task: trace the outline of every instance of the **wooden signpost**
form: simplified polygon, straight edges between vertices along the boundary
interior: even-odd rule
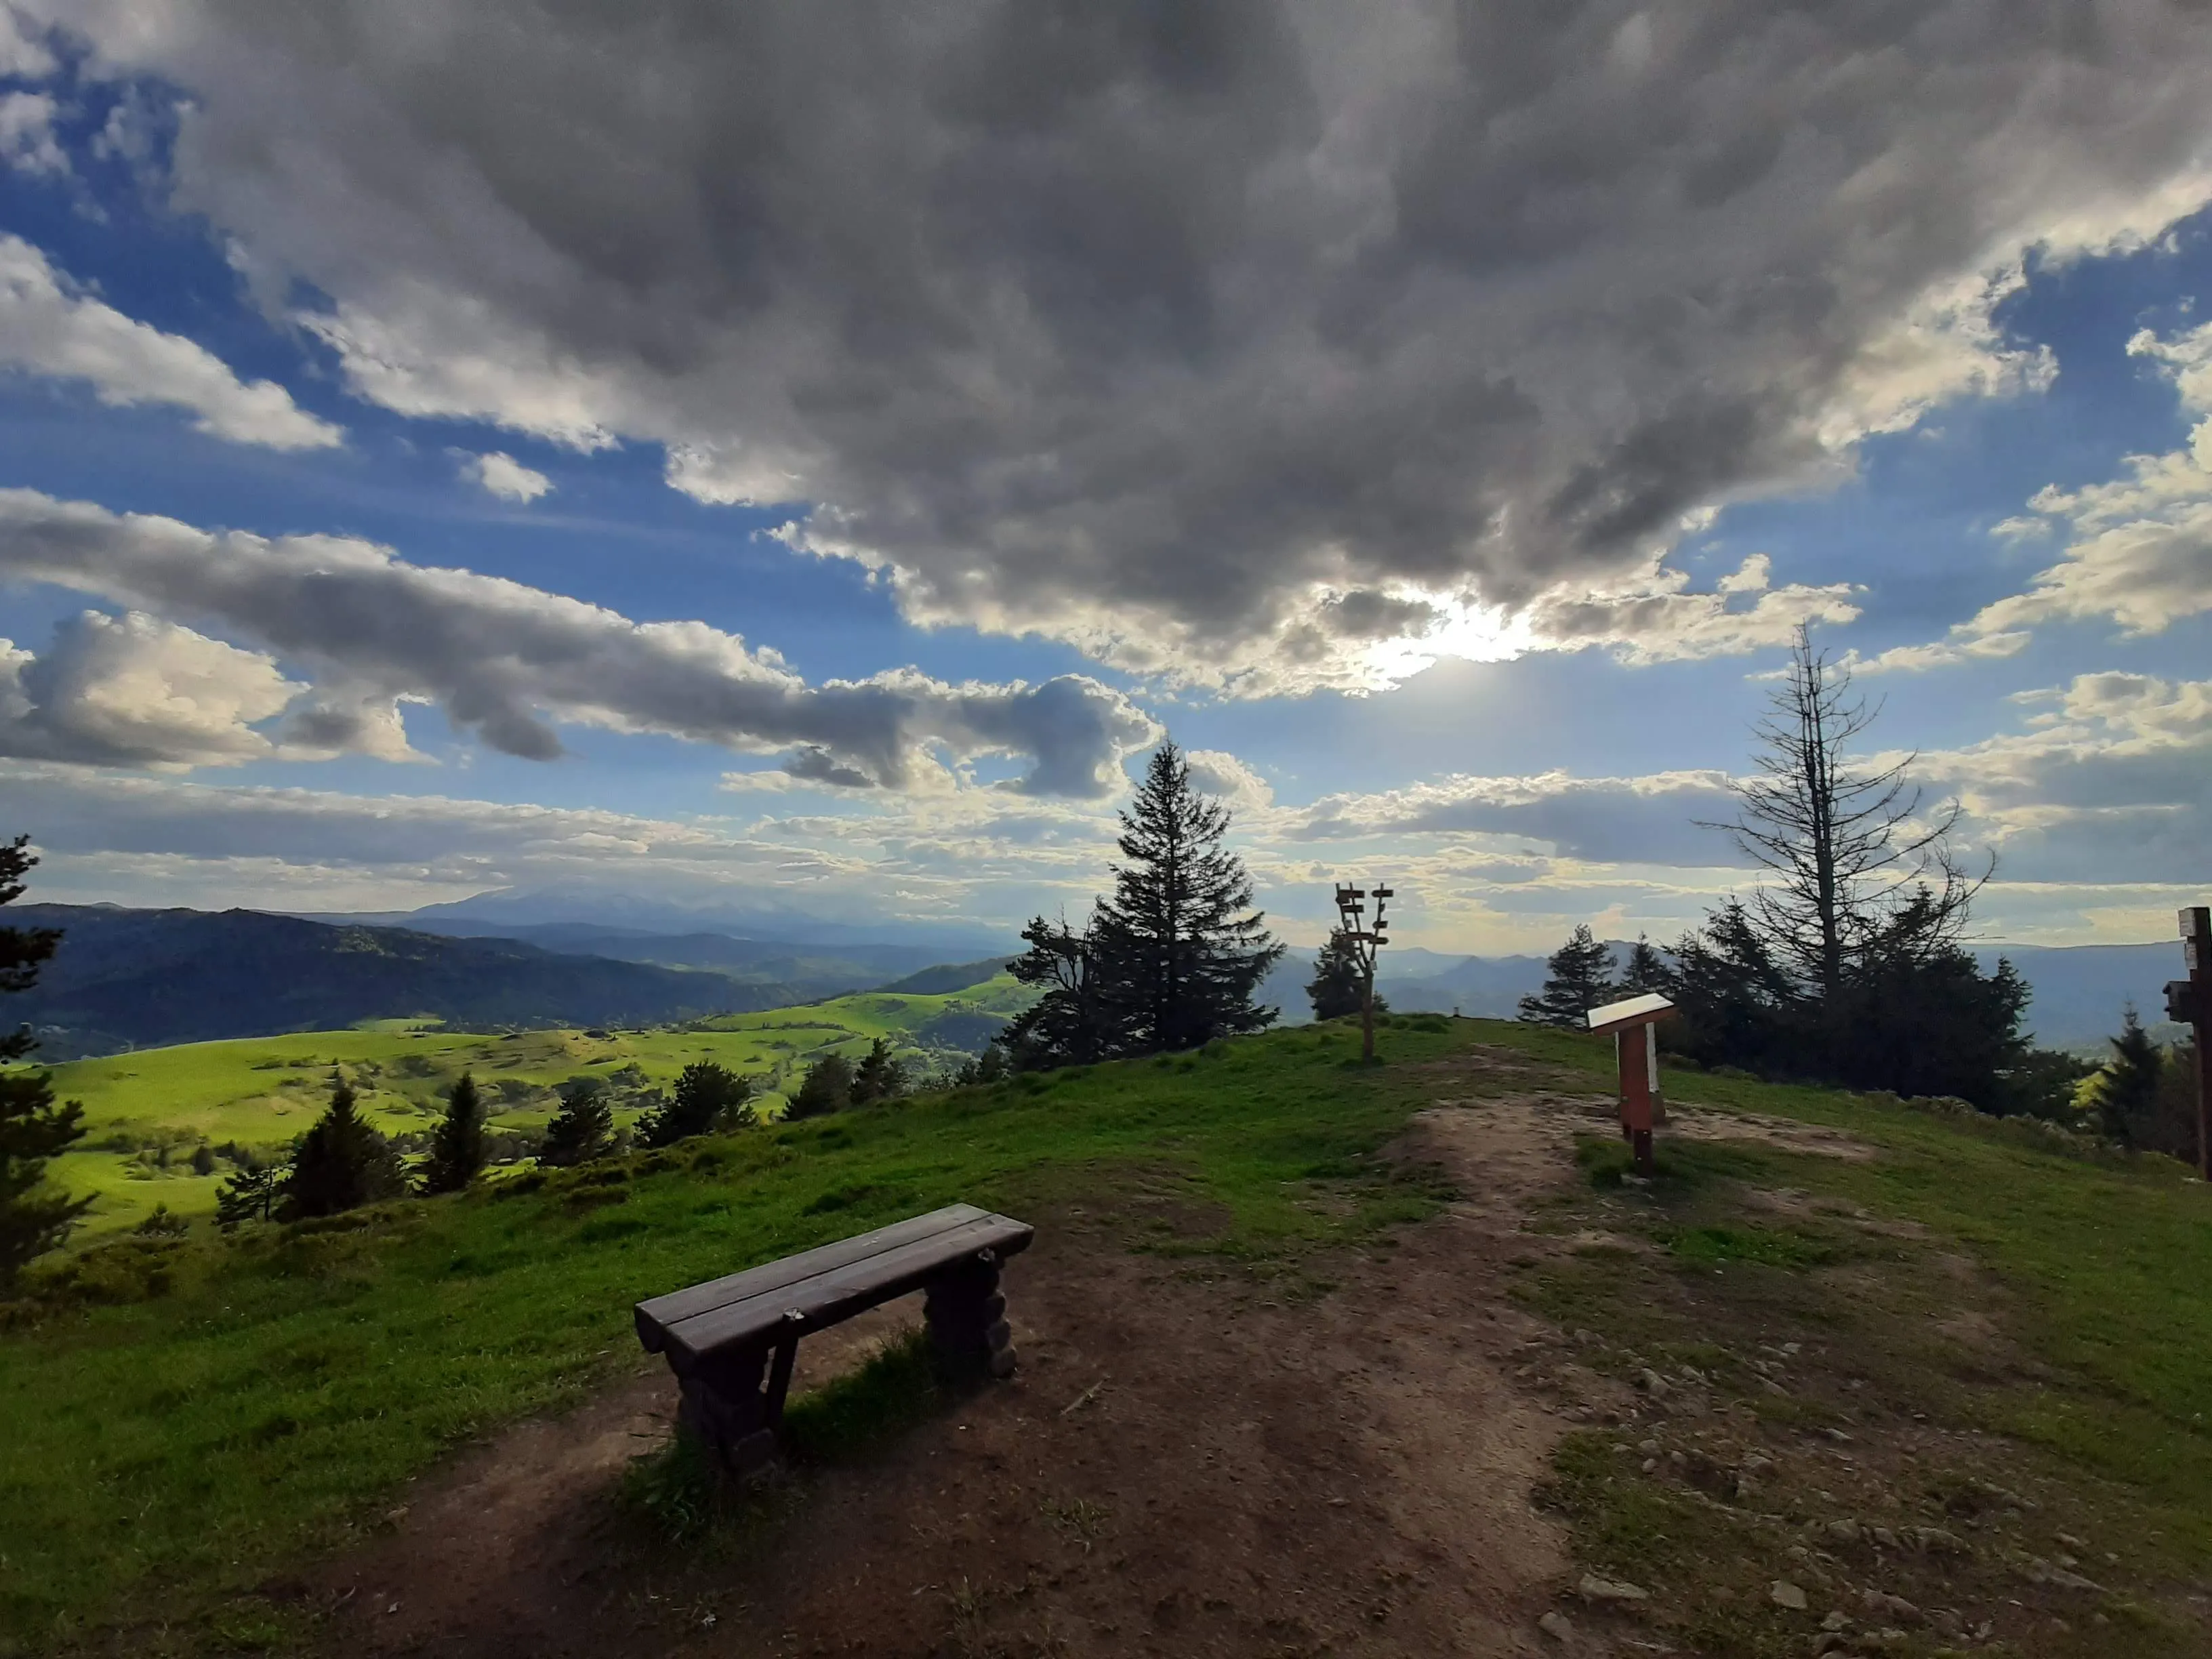
[[[1369,890],[1339,884],[1334,891],[1340,918],[1340,933],[1351,947],[1362,971],[1363,1060],[1370,1061],[1374,1059],[1374,988],[1378,950],[1388,943],[1385,902],[1395,895],[1394,889],[1378,884],[1370,890],[1376,907],[1371,925],[1364,925],[1364,902],[1370,895]]]
[[[2212,1181],[2212,1053],[2208,1053],[2208,1037],[2212,1036],[2212,908],[2194,906],[2179,912],[2187,978],[2167,982],[2165,988],[2167,1018],[2192,1026],[2197,1073],[2199,1176]]]
[[[1631,1145],[1638,1173],[1649,1176],[1655,1172],[1652,1130],[1662,1110],[1656,1039],[1656,1024],[1675,1012],[1673,1004],[1664,996],[1652,993],[1591,1010],[1586,1018],[1592,1032],[1611,1032],[1615,1037],[1621,1132]]]

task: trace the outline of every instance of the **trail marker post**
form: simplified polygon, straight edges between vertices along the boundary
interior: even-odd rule
[[[1374,1060],[1374,988],[1378,949],[1388,944],[1385,902],[1395,896],[1395,889],[1377,884],[1370,890],[1376,908],[1371,926],[1364,924],[1364,902],[1370,895],[1370,890],[1339,884],[1335,890],[1335,901],[1340,915],[1340,933],[1350,945],[1362,971],[1363,1062]]]
[[[1674,1013],[1675,1006],[1665,997],[1653,993],[1590,1010],[1586,1019],[1592,1032],[1610,1032],[1614,1037],[1619,1080],[1619,1099],[1622,1136],[1631,1143],[1637,1172],[1647,1176],[1654,1174],[1653,1128],[1661,1100],[1656,1033],[1656,1023]]]
[[[2187,978],[2168,982],[2165,988],[2167,1018],[2193,1027],[2197,1104],[2198,1164],[2201,1177],[2212,1181],[2212,1053],[2208,1053],[2208,1036],[2212,1036],[2212,908],[2192,907],[2179,912]]]

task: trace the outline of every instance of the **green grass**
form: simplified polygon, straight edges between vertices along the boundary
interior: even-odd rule
[[[627,1313],[632,1299],[959,1199],[1046,1217],[1062,1200],[1126,1216],[1132,1246],[1194,1258],[1199,1270],[1267,1275],[1291,1301],[1325,1272],[1326,1250],[1431,1213],[1446,1194],[1422,1170],[1389,1171],[1373,1153],[1432,1098],[1556,1085],[1530,1072],[1439,1073],[1431,1064],[1474,1042],[1506,1045],[1604,1088],[1610,1054],[1593,1041],[1493,1022],[1394,1024],[1381,1067],[1347,1065],[1358,1037],[1330,1026],[1288,1030],[1170,1059],[1087,1068],[714,1139],[575,1173],[523,1175],[490,1191],[239,1238],[116,1239],[61,1264],[79,1300],[0,1341],[0,1655],[63,1652],[122,1620],[148,1652],[276,1642],[283,1624],[253,1589],[285,1565],[358,1538],[439,1453],[528,1413],[568,1406],[638,1363]],[[1670,1099],[1838,1127],[1877,1152],[1863,1162],[1661,1135],[1658,1181],[1627,1182],[1618,1145],[1595,1138],[1538,1231],[1566,1240],[1595,1225],[1633,1244],[1568,1247],[1522,1274],[1522,1298],[1564,1328],[1595,1329],[1640,1364],[1695,1365],[1741,1395],[1763,1431],[1785,1437],[1822,1424],[1929,1420],[1984,1432],[2089,1517],[2073,1524],[2152,1578],[2193,1583],[2212,1565],[2212,1195],[2177,1164],[2059,1146],[2043,1132],[1744,1079],[1669,1073]],[[1778,1539],[1651,1477],[1604,1431],[1570,1439],[1553,1489],[1586,1565],[1715,1590],[1677,1636],[1717,1656],[1802,1653],[1807,1637],[1763,1601],[1767,1580],[1790,1572]],[[793,1407],[815,1455],[833,1459],[897,1431],[929,1393],[893,1353],[846,1386]],[[1827,1344],[1863,1376],[1864,1393],[1761,1392],[1748,1358],[1784,1338]],[[1938,1340],[1937,1322],[1989,1302],[2021,1360],[1980,1370]],[[682,1534],[696,1483],[673,1458],[634,1476],[634,1507]],[[1164,1229],[1116,1198],[1171,1200],[1205,1226]],[[1963,1287],[1941,1264],[1963,1254],[2002,1293]],[[798,1036],[782,1010],[728,1032]],[[1946,1502],[1936,1468],[1913,1502]],[[462,1041],[360,1035],[398,1046]]]
[[[2095,1576],[2154,1599],[2212,1571],[2212,1190],[2171,1159],[2113,1153],[2027,1124],[1924,1113],[1887,1101],[1689,1073],[1669,1074],[1669,1098],[1832,1127],[1878,1150],[1870,1160],[1820,1157],[1743,1140],[1718,1146],[1661,1136],[1658,1178],[1631,1186],[1619,1143],[1588,1139],[1577,1149],[1588,1187],[1547,1224],[1561,1235],[1593,1224],[1648,1241],[1652,1251],[1580,1250],[1528,1277],[1523,1299],[1565,1328],[1602,1332],[1618,1355],[1698,1365],[1749,1407],[1781,1457],[1803,1431],[1849,1427],[1870,1467],[1883,1435],[1933,1426],[1978,1439],[1983,1467],[1944,1470],[1925,1449],[1890,1469],[1891,1489],[1911,1517],[1957,1526],[1957,1492],[1978,1474],[2044,1492],[2044,1510],[2011,1524],[1985,1516],[1973,1563],[1923,1562],[1919,1589],[1889,1569],[1907,1595],[2015,1609],[2027,1589],[2005,1561],[2057,1553],[2059,1532],[2096,1540]],[[1574,1435],[1560,1454],[1553,1494],[1586,1563],[1677,1591],[1676,1639],[1717,1656],[1802,1653],[1810,1627],[1766,1604],[1765,1583],[1804,1575],[1785,1552],[1800,1536],[1761,1529],[1755,1510],[1821,1516],[1827,1493],[1784,1492],[1730,1512],[1640,1467],[1639,1431]],[[2062,1594],[2027,1620],[2027,1652],[2118,1652],[2116,1629],[2148,1623],[2158,1638],[2132,1651],[2204,1651],[2191,1609],[2148,1607],[2118,1592],[2087,1601]],[[1776,1397],[1743,1363],[1789,1338],[1829,1355],[1833,1370],[1793,1376],[1788,1395]],[[1532,1032],[1508,1039],[1601,1078],[1605,1057]],[[1993,1320],[2000,1340],[1985,1351],[1948,1333]]]
[[[1338,1063],[1353,1039],[1324,1027],[1217,1045],[1181,1068],[1130,1063],[760,1129],[570,1173],[529,1176],[459,1199],[410,1201],[328,1223],[248,1231],[234,1242],[122,1239],[79,1254],[54,1270],[82,1301],[0,1342],[0,1626],[14,1656],[65,1648],[110,1620],[158,1620],[191,1632],[260,1617],[251,1590],[282,1563],[357,1536],[441,1451],[524,1415],[566,1406],[638,1363],[628,1310],[635,1299],[958,1200],[1022,1212],[1121,1189],[1186,1199],[1219,1217],[1218,1236],[1175,1246],[1208,1249],[1237,1271],[1290,1274],[1312,1249],[1431,1209],[1434,1188],[1394,1179],[1368,1156],[1430,1097],[1420,1070],[1406,1064],[1347,1073]],[[1439,1057],[1462,1039],[1441,1030],[1393,1030],[1390,1052],[1405,1061]],[[823,1421],[827,1440],[851,1439],[866,1424]]]
[[[948,995],[854,994],[814,1005],[717,1018],[696,1026],[601,1033],[559,1029],[506,1036],[447,1032],[428,1022],[384,1019],[349,1030],[183,1045],[59,1064],[52,1068],[57,1095],[85,1104],[88,1139],[49,1167],[59,1187],[97,1200],[83,1231],[91,1237],[130,1228],[162,1203],[179,1216],[210,1215],[228,1164],[196,1175],[190,1162],[195,1147],[229,1145],[267,1152],[284,1146],[310,1124],[326,1102],[331,1068],[340,1066],[354,1081],[365,1114],[386,1133],[422,1133],[436,1120],[444,1093],[463,1070],[471,1070],[492,1098],[495,1127],[541,1127],[552,1113],[552,1088],[577,1073],[604,1074],[635,1065],[652,1085],[665,1085],[690,1061],[708,1059],[763,1080],[765,1105],[776,1111],[805,1065],[830,1052],[856,1059],[877,1036],[890,1038],[908,1060],[922,1060],[911,1036],[949,1012],[1012,1013],[1025,1004],[1029,993],[1006,975]]]

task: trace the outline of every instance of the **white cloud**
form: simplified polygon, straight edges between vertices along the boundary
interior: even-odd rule
[[[1274,799],[1272,787],[1260,774],[1239,757],[1225,751],[1194,750],[1183,753],[1193,785],[1203,793],[1217,798],[1239,815],[1270,806]]]
[[[81,292],[52,268],[41,252],[16,237],[0,234],[0,366],[42,375],[88,382],[99,400],[112,406],[174,405],[192,411],[198,429],[228,441],[282,450],[332,447],[343,442],[343,430],[299,409],[285,389],[271,381],[241,382],[222,362],[192,341],[154,329]]]
[[[2031,635],[2027,630],[1978,635],[1954,633],[1951,638],[1943,641],[1893,647],[1870,658],[1860,658],[1856,652],[1847,653],[1843,664],[1855,673],[1914,672],[1978,660],[2002,659],[2017,654],[2030,642]]]
[[[15,91],[0,96],[0,163],[28,174],[59,175],[70,172],[69,160],[59,144],[52,128],[58,106],[50,95]]]
[[[1382,836],[1477,836],[1491,837],[1500,848],[1540,847],[1540,855],[1586,863],[1711,868],[1738,862],[1725,836],[1700,827],[1698,821],[1726,821],[1735,812],[1725,774],[1685,770],[1624,778],[1584,778],[1559,771],[1536,775],[1485,777],[1454,775],[1383,792],[1328,796],[1281,819],[1279,832],[1288,841],[1345,840]]]
[[[89,611],[62,625],[50,650],[38,657],[0,640],[0,754],[104,764],[173,766],[222,765],[271,757],[278,746],[253,726],[282,713],[305,688],[284,678],[273,660],[134,611],[118,619]]]
[[[1123,695],[1085,676],[1063,676],[1036,684],[945,684],[908,668],[811,687],[771,652],[700,622],[639,623],[612,611],[509,580],[410,564],[374,544],[340,537],[215,534],[164,518],[118,514],[29,491],[0,489],[0,574],[98,595],[175,619],[206,622],[253,640],[315,676],[317,696],[292,717],[297,741],[321,749],[390,752],[399,699],[434,701],[488,745],[531,759],[562,752],[548,716],[625,732],[656,732],[756,753],[792,749],[793,771],[866,787],[928,788],[943,777],[939,749],[957,761],[991,756],[1027,757],[1031,769],[1006,787],[1014,793],[1094,797],[1121,787],[1123,757],[1152,741],[1158,726]]]
[[[1528,614],[1531,632],[1556,649],[1608,647],[1625,661],[1643,664],[1739,654],[1788,645],[1799,627],[1812,623],[1847,623],[1861,614],[1850,584],[1770,586],[1771,562],[1765,555],[1753,555],[1709,592],[1691,592],[1686,574],[1655,563],[1618,585],[1587,592],[1556,591],[1539,600]]]
[[[43,79],[55,73],[59,66],[52,51],[42,40],[34,38],[30,24],[10,4],[0,0],[0,76],[33,81]]]
[[[476,483],[497,498],[526,504],[550,492],[553,487],[546,476],[519,462],[501,451],[465,458],[459,467],[463,479]]]
[[[1864,433],[1899,428],[1948,398],[2033,391],[2050,373],[1991,322],[2029,247],[2065,253],[2149,235],[2207,200],[2210,39],[2185,8],[2068,1],[1998,28],[1986,0],[1782,9],[1752,0],[1504,6],[1389,0],[1358,8],[1194,0],[1166,11],[1048,14],[1018,2],[738,9],[695,29],[670,0],[583,15],[509,0],[394,15],[368,0],[244,11],[204,1],[36,0],[32,11],[86,33],[101,72],[147,72],[186,89],[176,195],[233,239],[270,294],[302,278],[332,301],[311,319],[358,392],[407,414],[483,418],[585,449],[632,437],[665,445],[670,483],[708,501],[794,503],[793,544],[883,570],[910,618],[1057,637],[1128,668],[1239,691],[1384,684],[1441,650],[1552,645],[1532,605],[1642,661],[1749,647],[1832,597],[1775,591],[1755,623],[1723,618],[1662,581],[1618,627],[1598,613],[1714,504],[1840,477]],[[1395,606],[1387,635],[1349,627],[1340,601],[1366,594]],[[497,76],[455,81],[453,63],[498,63]]]
[[[2105,884],[2203,881],[2206,823],[2212,811],[2212,681],[2174,682],[2130,672],[2081,675],[2065,685],[2014,699],[2029,714],[2024,727],[1963,748],[1923,755],[1915,770],[1962,798],[1976,837],[1999,852],[2008,881]]]
[[[2155,635],[2183,618],[2212,611],[2212,323],[2168,338],[2142,331],[2129,343],[2130,353],[2160,364],[2173,380],[2184,413],[2198,416],[2185,447],[2162,454],[2130,456],[2121,477],[2071,491],[2047,486],[2031,500],[2029,514],[1999,525],[1998,533],[2019,542],[2063,537],[2059,560],[2039,571],[2027,590],[1996,601],[1951,630],[1946,641],[1888,652],[1863,666],[1919,668],[2014,653],[2037,627],[2051,623],[2109,619],[2128,635]]]

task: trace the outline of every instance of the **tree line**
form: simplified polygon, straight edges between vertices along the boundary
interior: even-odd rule
[[[1729,896],[1664,952],[1641,940],[1617,975],[1609,950],[1583,927],[1549,960],[1545,988],[1521,1004],[1524,1020],[1580,1027],[1589,1009],[1622,996],[1657,991],[1675,1002],[1679,1016],[1660,1026],[1662,1047],[1707,1066],[1913,1096],[1955,1096],[1990,1112],[2051,1112],[2069,1099],[2084,1068],[2068,1056],[2033,1048],[2021,1028],[2030,988],[2007,960],[1985,973],[1963,943],[1972,903],[1996,865],[1970,873],[1953,855],[1957,805],[1927,810],[1908,776],[1913,757],[1878,769],[1858,763],[1851,751],[1880,711],[1852,694],[1850,671],[1815,649],[1802,629],[1759,733],[1753,777],[1736,787],[1739,817],[1719,825],[1765,878],[1747,896]]]

